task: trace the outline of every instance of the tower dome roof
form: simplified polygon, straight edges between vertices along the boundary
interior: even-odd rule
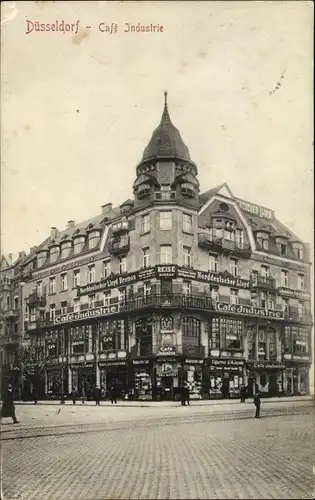
[[[189,152],[187,147],[184,143],[178,130],[172,123],[169,114],[167,100],[167,92],[164,92],[165,99],[164,108],[160,123],[158,127],[154,131],[148,145],[147,146],[144,151],[142,161],[148,160],[152,158],[166,158],[175,157],[190,161],[191,161]]]

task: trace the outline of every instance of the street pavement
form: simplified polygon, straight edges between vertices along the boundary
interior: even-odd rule
[[[2,496],[5,500],[44,500],[170,499],[312,499],[315,492],[315,467],[314,405],[313,401],[281,401],[268,404],[262,400],[261,419],[253,418],[255,408],[251,402],[204,405],[193,402],[190,407],[183,407],[179,404],[142,406],[104,404],[99,407],[92,405],[17,405],[16,409],[20,424],[13,425],[10,419],[4,419],[1,426]]]

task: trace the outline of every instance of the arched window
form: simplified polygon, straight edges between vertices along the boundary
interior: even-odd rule
[[[170,316],[163,316],[160,321],[160,327],[161,331],[172,331],[173,329],[173,318]]]
[[[182,331],[183,337],[200,337],[200,330],[201,332],[200,324],[200,320],[196,318],[190,317],[186,317],[182,319]]]

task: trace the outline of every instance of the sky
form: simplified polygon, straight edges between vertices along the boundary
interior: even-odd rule
[[[64,229],[68,220],[82,221],[99,214],[104,203],[121,204],[131,196],[136,166],[141,160],[143,151],[160,120],[166,88],[171,118],[189,149],[192,160],[197,164],[202,192],[226,181],[235,196],[275,210],[278,219],[305,241],[313,241],[313,2],[205,2],[2,2],[1,76],[1,252],[14,253],[39,244],[49,235],[51,225]],[[79,32],[26,32],[27,20],[46,24],[64,20],[68,24],[79,22]],[[163,33],[124,33],[124,23],[163,25]],[[117,33],[101,33],[97,27],[101,23],[118,25]]]

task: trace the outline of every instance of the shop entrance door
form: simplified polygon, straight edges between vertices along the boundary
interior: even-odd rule
[[[224,398],[229,398],[229,377],[225,375],[223,379],[222,392],[223,399]]]
[[[79,393],[81,396],[82,392],[83,387],[85,391],[85,395],[88,400],[92,400],[94,397],[94,393],[96,385],[96,376],[95,369],[91,368],[92,369],[79,369],[78,372],[78,385]]]
[[[275,374],[270,374],[269,379],[269,393],[271,397],[273,397],[277,396],[278,392],[277,375]]]
[[[161,379],[162,394],[162,398],[165,400],[172,400],[173,398],[173,389],[174,391],[173,384],[173,377],[171,376],[162,376]]]

